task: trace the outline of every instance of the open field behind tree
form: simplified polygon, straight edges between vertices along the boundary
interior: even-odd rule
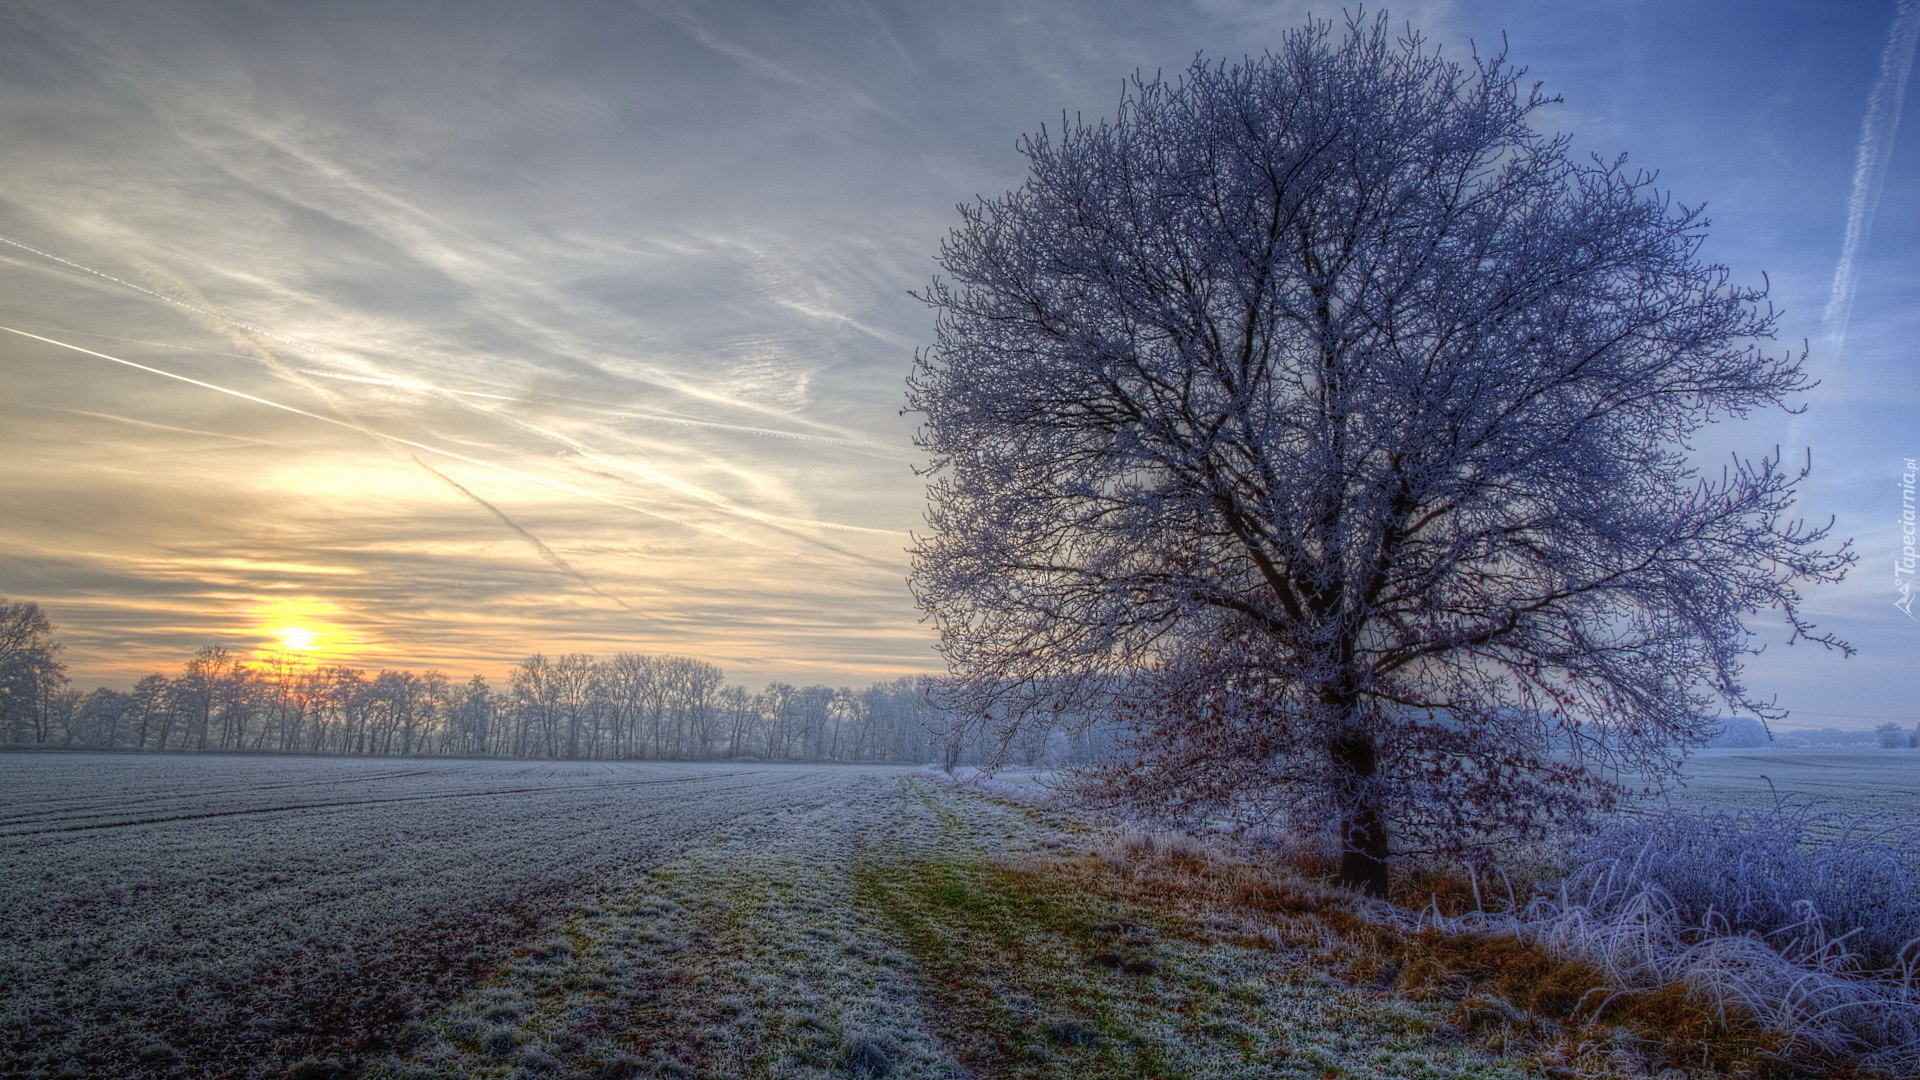
[[[1682,783],[1651,804],[1691,813],[1746,810],[1763,811],[1774,806],[1777,798],[1789,798],[1797,804],[1813,803],[1817,812],[1847,818],[1876,815],[1871,824],[1878,827],[1920,827],[1920,749],[1849,748],[1826,750],[1798,749],[1706,749],[1690,755],[1681,771]],[[1049,770],[1017,769],[996,774],[995,782],[1018,791],[1029,789],[1037,794],[1050,785],[1059,774]]]
[[[1817,810],[1844,815],[1878,815],[1872,825],[1920,827],[1920,749],[1866,749],[1704,750],[1689,758],[1682,772],[1687,782],[1670,796],[1674,807],[1690,811],[1765,810],[1773,805],[1776,796],[1815,801]]]

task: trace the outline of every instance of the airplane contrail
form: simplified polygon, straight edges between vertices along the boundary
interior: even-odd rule
[[[902,536],[909,535],[903,531],[874,528],[768,514],[741,505],[701,486],[678,478],[658,469],[615,460],[562,433],[484,407],[470,406],[502,423],[561,445],[584,458],[608,468],[623,472],[705,503],[724,512],[769,525],[778,523],[832,530]]]
[[[281,448],[290,448],[288,444],[227,433],[175,426],[115,414],[45,405],[8,398],[0,401],[10,405],[39,410],[106,420],[144,428]]]
[[[376,432],[359,425],[216,384],[0,324],[0,330],[186,383],[326,424],[373,436],[397,444],[500,473],[544,487],[758,547],[764,546],[714,527],[680,519],[637,505],[631,500],[619,499],[573,485],[555,481],[439,447],[397,436]]]
[[[906,537],[907,532],[765,514],[734,504],[714,493],[656,470],[615,462],[556,432],[523,422],[498,410],[476,404],[466,398],[498,396],[452,390],[425,381],[364,378],[337,373],[317,373],[289,367],[256,342],[237,342],[254,353],[251,357],[276,375],[314,393],[350,422],[349,426],[377,439],[385,438],[364,425],[308,376],[317,375],[343,380],[392,385],[438,396],[444,401],[549,440],[610,467],[629,472],[703,502],[723,512],[766,525],[781,522],[799,527]],[[232,329],[276,341],[323,359],[337,359],[322,347],[213,310],[190,284],[157,266],[148,269],[171,278],[173,286],[191,294],[195,304],[1,235],[3,243],[150,296],[186,312],[211,329]],[[870,453],[885,451],[859,440],[640,413],[650,419],[842,445]],[[834,545],[826,545],[841,554],[850,554]],[[741,539],[723,531],[707,529],[718,534]],[[816,539],[802,535],[802,541],[819,543]]]
[[[337,401],[334,395],[314,382],[307,372],[289,367],[262,344],[242,334],[233,334],[237,344],[252,355],[236,358],[254,360],[276,375],[314,393],[349,427],[367,436],[385,449],[397,451],[396,440],[367,424],[350,408]],[[479,504],[534,547],[543,559],[578,580],[596,593],[636,614],[640,614],[618,598],[607,594],[531,534],[510,519],[496,507],[422,461],[416,454],[406,453],[406,457],[415,465],[455,488],[464,496]],[[167,284],[186,295],[185,301],[138,285],[131,286],[177,305],[216,333],[232,334],[234,328],[247,325],[219,314],[192,285],[160,266],[148,266],[148,272],[162,277]],[[430,386],[416,388],[446,393]]]
[[[364,370],[380,370],[367,362],[288,335],[193,304],[159,291],[0,234],[0,242],[81,272],[136,291],[189,313],[218,321],[251,334],[271,339],[316,357]],[[656,372],[653,376],[659,384],[675,391],[733,407],[765,412],[764,407],[716,395],[696,385],[687,384],[664,373]],[[835,436],[817,436],[740,426],[742,430],[758,431],[798,438],[815,438],[874,449],[864,440]],[[805,423],[837,430],[831,425],[802,417],[790,417]],[[443,393],[451,393],[431,384],[421,383],[423,387]]]
[[[1843,347],[1857,285],[1858,263],[1883,187],[1890,158],[1892,138],[1897,129],[1906,85],[1920,38],[1920,0],[1899,0],[1893,23],[1869,97],[1859,139],[1841,256],[1837,264],[1823,323],[1837,356]]]
[[[336,419],[146,365],[75,346],[46,337],[0,325],[2,330],[210,389],[326,423],[351,429],[382,442],[406,445],[482,467],[495,469],[523,479],[536,479],[508,469],[376,431],[359,422],[349,414],[346,420]],[[484,509],[529,544],[543,560],[578,581],[591,591],[633,614],[651,617],[601,588],[544,543],[493,504],[420,459],[417,454],[408,453],[407,457],[415,464]],[[61,409],[59,411],[99,417],[145,426],[204,435],[220,434],[157,424],[107,414]],[[607,502],[643,513],[651,512],[603,498]],[[561,487],[573,494],[590,494],[580,490]],[[236,436],[227,436],[257,443],[264,441]]]
[[[10,238],[0,234],[0,242],[144,294],[187,312],[222,322],[250,333],[269,338],[303,350],[325,352],[312,345],[263,327],[196,306],[151,288],[84,265]]]
[[[173,297],[148,289],[153,295],[167,297],[216,332],[231,335],[239,346],[249,350],[253,359],[272,373],[317,395],[342,421],[386,447],[392,448],[387,436],[375,430],[300,370],[289,367],[250,334],[254,333],[250,326],[213,311],[212,305],[190,284],[162,266],[147,264],[145,270],[185,298]],[[552,441],[572,451],[614,468],[620,465],[594,453],[590,448],[557,432],[524,422],[495,409],[452,398],[451,393],[429,383],[416,383],[412,388],[436,395],[455,404]],[[717,495],[655,469],[629,466],[628,470],[679,493],[699,499],[723,511],[765,523],[764,515],[732,504]],[[446,478],[414,457],[413,461],[442,479]],[[859,527],[817,523],[820,527],[854,529]]]
[[[865,440],[815,434],[693,418],[625,407],[585,398],[557,395],[542,395],[541,400],[586,405],[598,411],[671,425],[710,429],[813,442],[845,447],[876,456],[897,457],[896,450]],[[461,398],[477,398],[512,402],[529,400],[526,394],[491,393],[468,389],[453,389],[422,381],[399,378],[381,378],[309,369],[298,369],[304,374],[326,379],[448,395]]]
[[[634,503],[570,484],[551,480],[444,448],[377,431],[358,423],[327,416],[241,391],[1,324],[3,331],[227,395],[368,436],[393,445],[404,446],[506,475],[554,490],[766,550],[780,550],[717,527],[675,517]],[[889,564],[817,537],[805,536],[773,515],[751,514],[751,518],[788,536],[823,547],[842,557],[869,565],[892,568]],[[852,526],[840,526],[854,531],[875,531]]]
[[[412,454],[408,455],[416,465],[435,476],[464,497],[482,508],[532,546],[543,560],[578,581],[588,589],[633,614],[644,616],[648,613],[639,611],[618,597],[606,592],[544,543],[493,504]]]
[[[731,515],[771,527],[804,542],[819,544],[842,555],[866,561],[865,557],[815,537],[789,531],[794,527],[906,537],[906,532],[761,513],[738,504],[704,488],[657,470],[613,460],[569,437],[468,400],[460,393],[430,383],[410,381],[398,385],[439,396],[442,400],[551,441],[600,464],[630,474]],[[517,471],[373,431],[311,380],[310,373],[289,367],[254,342],[239,342],[254,352],[252,358],[275,374],[316,394],[345,419],[330,418],[73,345],[12,328],[0,327],[18,334],[297,413],[357,431],[376,439],[400,443],[523,477]],[[153,297],[209,323],[280,342],[310,354],[327,357],[327,349],[212,310],[191,286],[169,273],[174,285],[190,293],[198,305],[1,235],[3,243]],[[686,521],[589,493],[587,497],[750,544],[735,533]],[[765,429],[748,430],[805,439],[822,437]],[[561,491],[585,493],[553,482],[534,480]]]

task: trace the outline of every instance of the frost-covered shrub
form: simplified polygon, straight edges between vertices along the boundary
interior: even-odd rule
[[[961,765],[950,772],[932,768],[926,771],[927,775],[946,780],[958,786],[967,787],[993,798],[1035,807],[1046,807],[1053,804],[1053,790],[1044,783],[1015,784],[1007,782],[986,771]]]
[[[1920,938],[1920,843],[1912,830],[1875,829],[1871,818],[1844,819],[1818,813],[1814,804],[1781,802],[1770,810],[1694,815],[1672,812],[1625,822],[1602,832],[1576,848],[1576,870],[1563,889],[1603,918],[1626,911],[1642,893],[1657,889],[1672,904],[1675,917],[1700,934],[1759,938],[1788,958],[1839,972],[1894,977],[1913,965]]]
[[[1852,1063],[1897,1075],[1920,1075],[1920,841],[1911,830],[1874,830],[1871,818],[1839,819],[1810,805],[1781,802],[1769,811],[1687,815],[1674,812],[1624,821],[1575,846],[1575,869],[1555,889],[1520,908],[1450,919],[1432,910],[1421,921],[1448,930],[1514,935],[1603,968],[1623,991],[1678,984],[1787,1036],[1785,1054]]]

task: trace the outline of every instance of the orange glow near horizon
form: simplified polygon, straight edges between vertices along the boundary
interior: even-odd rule
[[[287,597],[263,602],[250,609],[256,635],[263,640],[254,652],[263,659],[270,656],[312,663],[345,660],[357,638],[341,621],[345,613],[334,603],[310,597]]]

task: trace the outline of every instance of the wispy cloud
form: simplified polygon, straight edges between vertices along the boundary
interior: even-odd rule
[[[1906,86],[1920,39],[1920,0],[1899,0],[1861,125],[1847,207],[1845,233],[1823,321],[1836,355],[1842,352],[1855,297],[1860,259],[1883,191],[1895,133],[1898,128]]]
[[[431,445],[396,435],[372,430],[350,421],[327,416],[243,391],[10,327],[0,325],[0,330],[201,388],[321,423],[346,429],[415,450],[423,451],[502,474],[559,492],[713,533],[731,540],[742,540],[739,536],[707,525],[682,520],[636,504],[633,500],[610,496],[573,485],[555,481],[498,463],[484,460],[440,446]]]
[[[262,446],[285,447],[289,444],[231,433],[177,426],[109,413],[44,405],[13,399],[0,399],[0,404],[32,410],[105,420],[138,428],[196,436],[230,442]]]
[[[640,0],[619,4],[475,5],[442,0],[253,9],[219,0],[20,0],[0,6],[0,133],[9,169],[0,201],[0,327],[0,362],[9,453],[0,462],[0,592],[38,598],[56,613],[80,678],[170,667],[200,644],[243,629],[263,596],[334,602],[372,662],[488,671],[526,651],[646,649],[703,655],[748,678],[875,677],[938,667],[906,587],[905,533],[923,519],[901,383],[931,318],[907,293],[924,283],[956,205],[1020,182],[1016,136],[1067,111],[1110,111],[1125,74],[1262,51],[1315,7],[1306,0],[1007,0],[949,8],[875,0],[798,5],[756,0]],[[1841,297],[1872,261],[1916,184],[1888,163],[1904,53],[1836,15],[1828,35],[1775,29],[1793,13],[1740,9],[1738,33],[1663,37],[1653,24],[1559,6],[1423,0],[1392,11],[1461,50],[1513,27],[1517,55],[1577,101],[1609,103],[1607,139],[1640,153],[1650,114],[1635,95],[1715,62],[1719,73],[1882,66],[1855,169]],[[1786,187],[1776,158],[1704,166],[1683,151],[1728,142],[1706,121],[1674,138],[1695,199],[1735,190],[1780,222],[1782,241],[1748,229],[1740,272],[1794,258],[1795,307],[1822,307],[1833,264],[1800,265],[1846,193],[1814,166],[1862,122],[1856,100],[1769,133],[1811,188]],[[1848,346],[1863,386],[1905,378],[1901,326],[1862,283]],[[1846,401],[1829,429],[1906,431],[1911,409]],[[1870,477],[1881,462],[1823,446],[1823,476]],[[1865,496],[1817,513],[1878,514]],[[1901,0],[1895,35],[1911,32],[1913,0]]]
[[[563,573],[576,580],[591,591],[627,611],[640,615],[637,610],[620,598],[607,592],[588,578],[533,534],[516,522],[496,506],[413,455],[408,455],[414,463],[440,480],[460,495],[484,510],[527,543],[542,559]]]

